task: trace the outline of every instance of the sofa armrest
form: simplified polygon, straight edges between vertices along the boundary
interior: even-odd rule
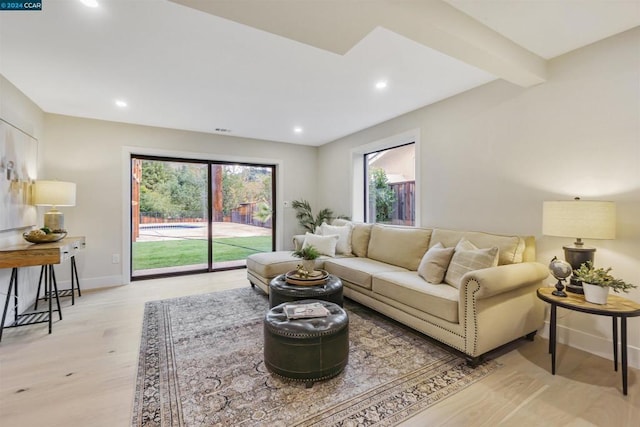
[[[542,282],[549,274],[548,268],[543,264],[536,262],[524,262],[520,263],[498,266],[469,272],[464,275],[461,280],[460,292],[467,292],[468,285],[473,282],[477,283],[479,287],[475,295],[476,299],[488,298],[506,292],[536,283]]]

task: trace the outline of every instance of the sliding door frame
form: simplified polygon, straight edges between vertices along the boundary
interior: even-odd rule
[[[144,147],[122,146],[122,163],[124,172],[122,176],[122,219],[123,227],[121,276],[120,281],[124,284],[130,284],[132,280],[140,280],[144,278],[132,278],[131,227],[131,179],[132,173],[131,166],[133,157],[155,158],[196,163],[223,164],[236,164],[244,166],[272,167],[272,207],[273,211],[272,222],[272,251],[283,247],[283,216],[279,214],[278,206],[282,206],[283,160],[277,159],[222,155],[210,153],[201,153],[154,149]],[[193,274],[226,270],[230,268],[220,268],[213,270],[207,268],[192,272],[180,272],[163,274],[162,277],[177,275]],[[210,184],[207,192],[212,192]],[[144,279],[151,278],[153,276],[145,276]],[[207,194],[210,201],[212,194]],[[208,233],[212,233],[210,225]],[[211,211],[208,218],[212,218]],[[247,268],[245,267],[231,267],[235,268]],[[213,206],[208,206],[210,211]]]

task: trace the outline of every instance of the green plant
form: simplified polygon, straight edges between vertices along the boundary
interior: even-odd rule
[[[268,222],[272,217],[273,213],[273,211],[269,204],[265,203],[267,202],[263,202],[258,205],[258,207],[257,211],[253,214],[253,218],[260,221],[264,223]]]
[[[374,167],[370,169],[369,176],[369,197],[373,197],[375,201],[375,206],[376,222],[387,222],[391,220],[395,205],[396,199],[395,194],[389,185],[386,173],[383,168]]]
[[[309,245],[302,248],[293,252],[293,256],[306,260],[313,260],[317,259],[320,255],[320,254],[317,249],[313,246]]]
[[[594,268],[591,261],[582,264],[579,269],[573,271],[575,278],[585,283],[596,285],[602,287],[608,287],[619,293],[620,291],[627,292],[631,289],[638,287],[635,285],[629,284],[620,279],[616,279],[608,273],[613,269],[610,267],[606,269],[600,268]]]
[[[320,210],[315,218],[312,212],[309,202],[303,199],[304,200],[296,200],[292,201],[292,206],[296,211],[296,217],[303,228],[311,233],[314,233],[316,228],[324,222],[328,223],[334,218],[334,214],[332,210],[327,208]]]

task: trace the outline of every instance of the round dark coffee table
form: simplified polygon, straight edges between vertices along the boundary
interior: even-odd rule
[[[270,282],[269,289],[269,295],[270,309],[285,302],[290,302],[308,299],[322,300],[332,302],[342,307],[343,305],[343,285],[341,281],[337,276],[329,275],[325,283],[320,285],[309,286],[305,285],[294,285],[287,282],[284,274],[276,277]]]
[[[267,313],[264,320],[264,363],[269,371],[282,377],[306,383],[306,387],[310,388],[314,382],[331,378],[341,373],[348,362],[349,345],[348,316],[344,309],[331,302],[314,300],[297,301],[296,304],[313,303],[321,303],[330,313],[325,317],[289,319],[283,309],[291,303],[284,303],[270,309]]]

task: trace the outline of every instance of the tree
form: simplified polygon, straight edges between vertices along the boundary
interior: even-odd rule
[[[372,167],[369,171],[369,197],[375,199],[375,204],[376,222],[387,222],[391,220],[394,208],[395,200],[395,195],[388,183],[388,179],[383,168]]]

